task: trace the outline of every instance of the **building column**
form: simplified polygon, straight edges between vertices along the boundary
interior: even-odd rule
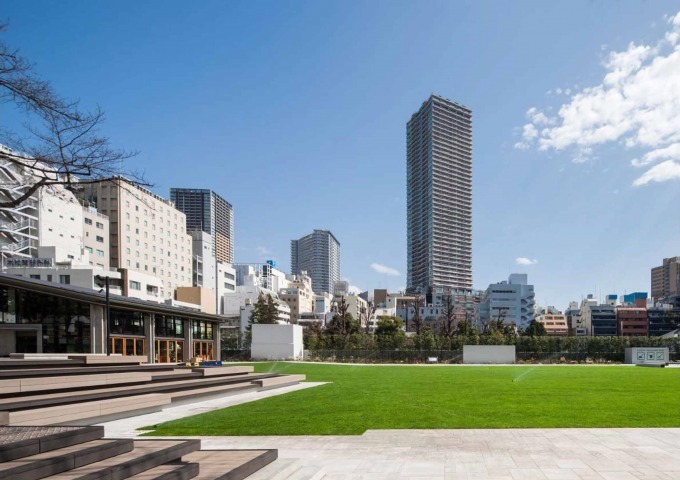
[[[147,344],[147,353],[148,363],[155,363],[155,328],[154,321],[155,319],[153,314],[144,314],[145,322],[145,336]]]
[[[220,323],[218,322],[213,324],[213,329],[214,351],[214,360],[221,360],[221,334]]]
[[[188,362],[193,356],[193,339],[192,324],[191,320],[183,320],[184,324],[184,337],[185,341],[184,358],[184,362]]]
[[[106,349],[105,326],[104,311],[104,307],[99,305],[91,304],[90,307],[90,339],[91,337],[90,353],[105,353]],[[40,341],[40,349],[43,347]],[[42,332],[41,334],[41,341],[42,339]]]

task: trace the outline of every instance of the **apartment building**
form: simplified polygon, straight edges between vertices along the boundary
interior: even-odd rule
[[[311,278],[315,294],[326,292],[335,294],[334,288],[336,281],[340,280],[340,244],[336,237],[328,230],[322,230],[316,229],[311,233],[299,239],[291,241],[291,274],[298,275],[304,270]]]
[[[407,292],[426,294],[434,286],[466,290],[472,290],[472,111],[464,106],[438,95],[431,95],[412,116],[406,126],[407,210]]]
[[[670,258],[664,258],[661,265],[651,269],[651,295],[656,302],[670,296],[680,295],[680,257],[672,257]]]
[[[280,290],[279,295],[282,301],[286,302],[290,308],[290,319],[291,323],[297,323],[303,314],[314,314],[316,298],[312,288],[312,280],[304,270],[300,275],[292,275],[289,279],[289,283],[288,287]]]
[[[158,277],[162,282],[160,295],[161,299],[173,299],[176,286],[192,286],[192,237],[186,233],[186,216],[175,208],[172,202],[122,178],[118,179],[81,186],[79,194],[84,201],[95,205],[102,214],[108,215],[110,223],[110,267],[131,270]]]
[[[548,336],[567,336],[569,332],[566,315],[559,313],[546,313],[539,314],[535,319],[544,326]]]
[[[617,329],[617,334],[620,336],[648,336],[648,317],[646,308],[634,307],[616,307]]]

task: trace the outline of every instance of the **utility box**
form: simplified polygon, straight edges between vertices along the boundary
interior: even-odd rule
[[[516,360],[515,346],[489,345],[463,345],[463,363],[468,364],[513,364]]]
[[[301,360],[304,354],[303,335],[303,327],[299,325],[259,324],[253,324],[252,330],[251,358],[254,360]]]
[[[653,366],[665,365],[669,363],[669,349],[666,347],[634,347],[625,349],[625,364],[644,365],[655,365]]]

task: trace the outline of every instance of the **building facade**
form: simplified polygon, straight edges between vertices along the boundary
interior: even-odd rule
[[[190,235],[186,233],[186,216],[174,207],[173,203],[139,186],[120,178],[118,179],[83,186],[79,193],[86,202],[96,205],[99,212],[109,216],[110,226],[110,267],[132,270],[158,277],[162,282],[161,299],[174,299],[174,289],[179,286],[192,286],[192,240]]]
[[[315,305],[316,297],[313,291],[311,278],[303,271],[301,275],[294,275],[290,277],[288,287],[283,289],[279,290],[279,297],[290,306],[290,321],[295,324],[303,316],[315,318]]]
[[[557,312],[544,312],[537,316],[536,320],[543,325],[548,336],[567,336],[569,332],[566,315]]]
[[[334,293],[335,282],[340,280],[340,243],[329,230],[316,230],[312,233],[297,240],[291,240],[291,275],[300,275],[302,271],[306,271],[311,278],[314,291],[317,295],[325,292]]]
[[[432,95],[411,118],[407,124],[407,287],[410,292],[425,293],[433,287],[437,286],[466,290],[472,290],[472,112],[468,108],[437,95]]]
[[[647,309],[638,307],[629,307],[621,306],[616,308],[617,326],[617,332],[619,336],[648,336],[648,322]]]
[[[481,322],[485,324],[491,321],[501,320],[505,323],[514,325],[520,330],[526,329],[534,318],[535,314],[535,299],[534,286],[529,284],[527,274],[510,274],[508,281],[503,281],[489,286],[482,296],[479,309]]]
[[[655,301],[659,301],[669,296],[680,295],[680,257],[663,258],[662,265],[652,268],[651,273],[651,295]]]
[[[233,206],[223,198],[211,190],[203,189],[171,188],[170,193],[171,201],[175,203],[176,208],[186,214],[187,230],[201,230],[211,235],[213,254],[218,262],[233,263],[234,259],[234,215]]]
[[[185,310],[163,304],[112,295],[110,301],[110,317],[108,330],[105,321],[105,295],[99,292],[63,284],[0,274],[0,355],[15,353],[105,353],[147,356],[150,363],[184,362],[194,357],[205,359],[220,359],[219,317]]]

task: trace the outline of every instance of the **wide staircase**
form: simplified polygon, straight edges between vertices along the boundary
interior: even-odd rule
[[[38,427],[6,427],[0,427],[0,479],[36,480],[46,478],[56,480],[121,480],[125,479],[144,480],[243,480],[277,459],[277,450],[201,450],[201,440],[150,440],[104,439],[104,428],[95,426],[85,427],[60,426]]]
[[[319,480],[326,477],[323,469],[304,465],[297,459],[277,459],[278,453],[275,449],[247,450],[201,450],[200,440],[168,439],[146,440],[104,438],[104,428],[93,424],[159,411],[167,407],[246,392],[262,391],[296,384],[305,380],[305,375],[282,375],[271,373],[255,373],[252,366],[191,367],[168,364],[145,364],[145,358],[95,355],[63,356],[34,355],[23,358],[0,359],[0,479],[36,480],[44,478],[70,480],[184,480],[193,478],[203,480]]]
[[[88,425],[158,411],[168,407],[200,400],[253,391],[267,390],[296,384],[305,379],[305,375],[281,375],[273,373],[255,373],[252,366],[189,367],[167,364],[144,365],[141,358],[95,356],[72,357],[68,362],[57,359],[13,359],[0,361],[0,426]]]

